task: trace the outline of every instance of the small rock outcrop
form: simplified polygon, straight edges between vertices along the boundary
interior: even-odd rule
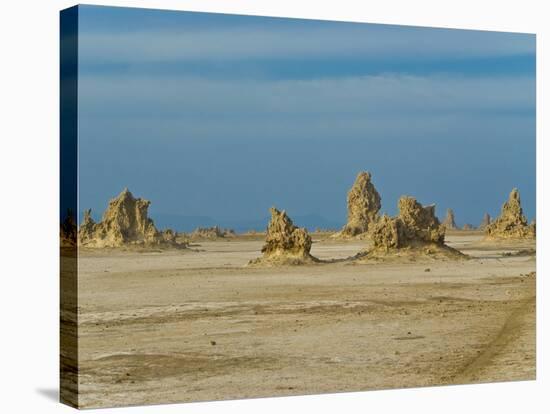
[[[489,214],[487,213],[485,213],[479,226],[479,229],[483,229],[484,230],[487,226],[491,224],[491,218]]]
[[[214,226],[212,227],[204,228],[200,227],[194,230],[189,236],[192,239],[213,239],[234,237],[237,235],[233,229],[225,229],[218,226]]]
[[[453,230],[457,229],[457,224],[456,226],[454,212],[452,209],[447,209],[446,214],[446,216],[442,223],[445,228],[449,230]]]
[[[360,172],[357,177],[352,187],[348,193],[347,200],[347,207],[348,213],[347,222],[340,233],[341,236],[353,237],[368,232],[371,225],[375,223],[379,218],[378,213],[381,207],[381,197],[371,181],[371,174],[368,172]]]
[[[467,223],[463,225],[462,230],[466,231],[470,230],[474,230],[474,226],[471,224]]]
[[[81,244],[85,244],[88,240],[89,241],[93,240],[96,227],[96,224],[91,215],[91,208],[84,211],[83,221],[80,226],[79,231],[79,240]]]
[[[179,234],[175,231],[171,229],[165,229],[160,232],[161,242],[171,244],[176,244]]]
[[[493,239],[531,239],[536,237],[536,229],[535,225],[529,225],[527,220],[523,213],[521,205],[520,195],[518,189],[514,188],[510,194],[508,200],[502,205],[500,216],[496,218],[493,222],[486,226],[485,231],[487,237]]]
[[[95,223],[91,216],[91,210],[85,210],[84,218],[79,230],[79,244],[86,247],[111,247],[136,246],[159,246],[186,247],[176,242],[176,233],[171,230],[158,231],[153,222],[148,216],[148,209],[150,201],[134,197],[128,189],[124,189],[116,198],[112,199],[100,222]]]
[[[441,224],[435,214],[435,205],[423,206],[413,197],[403,196],[398,203],[399,214],[395,217],[383,216],[374,226],[371,232],[371,237],[374,247],[365,254],[367,258],[376,258],[382,256],[402,255],[407,254],[412,257],[422,255],[453,257],[464,257],[460,252],[445,245],[445,226]]]
[[[263,264],[267,265],[290,264],[303,264],[319,261],[310,254],[312,240],[306,229],[296,227],[288,216],[284,210],[280,211],[273,207],[270,209],[271,215],[271,219],[268,225],[265,243],[261,250],[263,257],[251,261],[249,264],[254,265]]]
[[[75,218],[73,213],[71,209],[68,209],[65,217],[60,226],[60,247],[71,247],[76,246],[77,240],[77,227]]]

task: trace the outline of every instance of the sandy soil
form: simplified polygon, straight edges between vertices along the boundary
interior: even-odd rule
[[[115,251],[81,251],[79,261],[79,371],[80,407],[92,407],[288,395],[479,382],[535,379],[535,274],[535,260],[533,255],[514,255],[518,250],[534,248],[534,242],[520,245],[482,242],[480,232],[456,232],[447,237],[450,245],[473,257],[465,261],[359,264],[347,262],[278,268],[246,268],[245,263],[259,255],[262,238],[203,242],[193,248],[199,251],[131,252]],[[366,241],[323,241],[314,235],[312,254],[322,259],[346,258],[365,248]]]

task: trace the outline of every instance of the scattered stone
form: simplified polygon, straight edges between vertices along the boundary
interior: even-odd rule
[[[210,343],[213,347],[214,346],[217,344],[216,341],[211,340]]]
[[[148,216],[148,209],[150,201],[139,198],[134,198],[132,194],[128,189],[124,189],[116,198],[112,199],[100,222],[95,223],[91,216],[91,210],[85,210],[83,221],[79,230],[78,238],[81,246],[98,248],[109,247],[137,246],[146,247],[157,246],[186,248],[186,243],[176,243],[177,233],[171,230],[158,231],[153,222]]]
[[[453,230],[457,229],[457,224],[456,226],[454,212],[452,209],[447,209],[446,216],[442,224],[446,227],[445,228],[449,230]]]
[[[512,252],[504,252],[503,251],[502,256],[507,257],[514,257],[531,256],[535,256],[536,254],[536,249],[528,248],[530,249],[522,249],[518,251]]]
[[[262,249],[263,257],[249,261],[251,265],[263,264],[267,265],[296,264],[301,264],[317,262],[318,260],[310,254],[312,240],[306,229],[296,227],[288,216],[284,210],[280,211],[273,207],[270,209],[271,215],[271,219],[267,228],[266,241]]]
[[[351,237],[363,234],[369,232],[369,227],[378,220],[378,213],[381,207],[381,197],[371,181],[371,174],[368,172],[360,172],[357,177],[352,187],[348,193],[347,200],[348,215],[347,222],[340,233],[340,236]]]
[[[485,231],[487,238],[494,239],[534,239],[536,236],[536,225],[529,225],[522,209],[519,191],[515,187],[510,194],[507,202],[504,203],[501,210],[500,216],[486,227]]]

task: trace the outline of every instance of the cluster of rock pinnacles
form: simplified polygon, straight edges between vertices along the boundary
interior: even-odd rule
[[[104,213],[101,221],[96,223],[92,218],[90,209],[86,210],[78,232],[78,243],[85,247],[119,247],[131,245],[148,246],[186,247],[186,242],[177,242],[177,232],[170,229],[160,231],[156,228],[152,219],[148,217],[148,210],[150,201],[134,197],[128,189],[124,189],[118,196],[110,201],[108,207]]]
[[[435,214],[435,205],[422,206],[414,197],[402,196],[398,202],[398,214],[394,217],[379,214],[381,207],[381,198],[373,183],[370,172],[360,172],[347,195],[347,223],[333,238],[368,237],[372,242],[371,255],[377,252],[392,253],[406,248],[430,253],[442,248],[447,252],[455,250],[445,245],[445,231],[457,229],[453,210],[449,209],[442,224]],[[127,188],[110,202],[100,222],[95,222],[91,216],[91,210],[86,210],[79,229],[70,211],[61,225],[61,246],[107,247],[136,246],[161,246],[184,248],[188,246],[187,241],[178,241],[178,233],[170,229],[159,231],[148,216],[150,201],[134,197]],[[294,264],[320,262],[311,253],[312,240],[306,229],[296,227],[286,212],[272,207],[271,218],[267,228],[266,240],[262,250],[262,257],[252,260],[249,264]],[[498,218],[492,222],[489,214],[485,214],[479,228],[484,230],[487,238],[496,239],[517,239],[534,238],[536,234],[535,223],[529,224],[523,213],[518,189],[513,189]],[[215,228],[198,230],[197,236],[209,238],[235,235],[232,231]],[[474,227],[466,224],[465,229]]]
[[[445,234],[447,229],[452,230],[457,229],[453,211],[449,208],[445,219],[442,224],[435,214],[435,205],[422,206],[414,197],[402,196],[398,202],[398,214],[394,217],[379,214],[381,207],[381,197],[372,182],[370,172],[360,172],[348,194],[347,201],[348,215],[347,222],[340,232],[336,233],[333,237],[368,237],[372,240],[373,248],[362,257],[374,257],[381,253],[390,254],[406,249],[414,251],[418,254],[427,254],[442,253],[447,257],[466,257],[458,251],[445,244]],[[294,264],[320,261],[311,254],[311,238],[305,228],[296,228],[286,212],[271,208],[272,217],[267,230],[266,243],[262,249],[263,257],[253,260],[250,264],[288,263]],[[514,188],[508,201],[503,205],[501,214],[492,224],[488,213],[484,215],[480,228],[485,230],[488,238],[524,238],[535,237],[535,225],[528,225],[522,211],[518,191]],[[472,225],[465,224],[464,230],[474,229]]]

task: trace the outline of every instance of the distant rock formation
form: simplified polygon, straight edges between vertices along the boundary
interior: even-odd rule
[[[491,223],[485,229],[485,233],[488,238],[499,239],[526,239],[535,238],[536,234],[536,229],[535,225],[529,225],[522,209],[519,191],[515,187],[510,194],[507,202],[503,204],[500,215]]]
[[[491,218],[489,214],[487,213],[485,213],[479,226],[479,229],[483,229],[484,230],[491,222]]]
[[[77,240],[77,227],[76,222],[73,211],[70,209],[68,209],[65,217],[60,226],[60,243],[61,247],[71,247],[76,246]]]
[[[224,229],[217,226],[205,228],[200,227],[194,230],[189,236],[192,239],[214,239],[223,238],[234,237],[237,235],[233,229]]]
[[[273,207],[270,209],[271,215],[271,219],[267,228],[266,241],[262,249],[263,257],[251,261],[249,264],[253,265],[262,264],[268,265],[291,264],[301,264],[319,261],[310,254],[312,240],[306,229],[296,227],[288,216],[284,210],[280,211]]]
[[[101,221],[96,224],[91,217],[91,210],[85,210],[84,218],[79,230],[79,244],[86,247],[119,247],[132,245],[137,246],[161,246],[184,247],[186,244],[176,243],[177,234],[171,230],[158,231],[153,222],[148,216],[148,209],[150,201],[134,197],[128,189],[124,189],[118,196],[110,201]]]
[[[474,230],[474,226],[471,224],[468,223],[463,225],[462,230],[468,231],[469,230]]]
[[[449,230],[453,230],[457,229],[457,224],[456,226],[454,212],[452,209],[447,209],[446,216],[442,224],[446,227],[445,228]]]
[[[79,229],[79,240],[82,245],[89,241],[93,240],[95,236],[94,233],[96,228],[96,224],[91,215],[91,209],[84,210],[84,217]]]
[[[334,233],[338,232],[338,230],[333,228],[325,228],[317,227],[314,229],[314,233],[330,233],[334,234]]]
[[[175,231],[171,229],[165,229],[160,232],[161,241],[162,243],[173,244],[178,244],[177,240],[179,235],[178,232]]]
[[[360,172],[357,177],[352,187],[348,193],[347,200],[348,216],[347,223],[343,228],[340,235],[350,237],[368,232],[371,225],[379,219],[378,213],[381,207],[381,197],[371,181],[371,174],[368,172]]]
[[[413,255],[426,255],[452,257],[465,257],[460,252],[445,245],[445,226],[441,224],[435,214],[435,205],[423,206],[412,197],[402,196],[398,203],[399,214],[395,217],[383,216],[374,226],[371,232],[371,238],[375,247],[365,254],[367,258],[376,258],[382,256],[400,255],[404,251]]]

